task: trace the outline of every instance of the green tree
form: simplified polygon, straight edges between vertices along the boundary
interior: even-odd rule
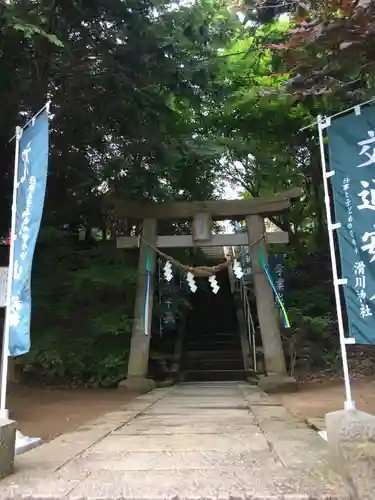
[[[244,23],[249,20],[253,23],[272,24],[283,14],[288,14],[291,23],[290,30],[286,31],[282,40],[272,44],[272,49],[282,52],[282,56],[286,63],[290,76],[286,82],[285,90],[300,100],[304,100],[312,94],[323,98],[327,104],[332,100],[340,105],[340,98],[356,102],[373,96],[374,84],[374,56],[372,48],[374,41],[374,33],[372,27],[375,20],[375,8],[372,0],[363,0],[359,1],[345,0],[305,2],[285,2],[281,0],[267,0],[263,2],[243,2],[241,12],[245,13]]]
[[[28,359],[32,365],[69,379],[109,384],[125,374],[127,344],[132,321],[133,291],[131,280],[137,266],[130,256],[124,262],[121,254],[108,257],[115,250],[113,241],[94,241],[92,228],[101,228],[104,235],[116,236],[108,232],[105,195],[110,189],[126,199],[204,199],[212,197],[215,189],[215,169],[221,155],[207,155],[198,147],[202,117],[218,98],[215,82],[217,48],[225,46],[237,24],[232,22],[224,1],[200,1],[188,6],[171,1],[129,0],[106,0],[71,2],[57,0],[49,4],[36,0],[31,2],[13,1],[5,13],[6,23],[0,31],[0,96],[4,102],[0,136],[2,152],[0,233],[5,234],[9,231],[13,144],[8,143],[17,124],[21,124],[51,98],[52,110],[49,172],[43,225],[35,263],[33,337],[33,349]],[[86,229],[86,242],[77,242],[78,231]],[[175,223],[167,230],[175,231],[180,229]]]
[[[318,108],[314,102],[301,103],[287,95],[279,95],[278,90],[284,87],[288,74],[282,68],[279,54],[265,48],[265,41],[280,39],[288,28],[287,23],[281,22],[270,27],[257,29],[252,36],[244,36],[226,51],[228,56],[221,66],[220,81],[229,96],[222,105],[212,110],[207,120],[207,141],[212,144],[213,155],[215,151],[214,146],[221,148],[222,158],[220,163],[219,172],[251,197],[255,197],[279,192],[297,186],[303,187],[304,197],[295,207],[286,214],[271,219],[283,230],[288,232],[291,238],[302,252],[320,249],[323,253],[326,248],[326,231],[322,189],[321,188],[321,168],[316,129],[312,128],[301,132],[304,125],[311,123]]]

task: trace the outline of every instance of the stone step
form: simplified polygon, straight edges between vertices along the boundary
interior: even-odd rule
[[[231,322],[222,321],[211,321],[209,322],[201,321],[198,323],[192,323],[188,324],[185,330],[186,335],[197,333],[212,334],[226,334],[236,332],[238,331],[238,324]]]
[[[195,333],[188,334],[186,338],[187,342],[200,341],[210,341],[219,342],[228,341],[230,342],[234,340],[239,340],[239,336],[238,333],[225,333],[219,334],[212,332],[193,332]]]
[[[205,340],[187,342],[186,351],[198,351],[196,350],[206,351],[204,350],[212,351],[216,350],[217,351],[235,350],[240,349],[240,343],[239,339],[234,339],[230,341],[218,341],[214,340],[204,341]]]
[[[195,335],[201,337],[216,337],[220,338],[227,337],[233,337],[237,338],[239,336],[238,332],[232,329],[230,329],[226,331],[219,331],[210,329],[204,330],[200,327],[199,329],[193,330],[186,333],[186,338],[190,338]]]
[[[240,370],[187,370],[183,372],[183,377],[184,381],[241,381],[246,379],[246,374],[244,370]]]
[[[243,370],[244,366],[243,359],[202,359],[186,360],[184,364],[186,369],[195,371],[196,370],[209,370],[213,371],[220,370]]]
[[[218,351],[219,350],[196,350],[186,351],[186,360],[203,359],[209,360],[212,359],[217,359],[219,355],[220,358],[225,360],[228,359],[238,359],[242,361],[242,351],[238,347],[238,349]]]
[[[213,326],[209,327],[205,327],[202,325],[200,325],[195,328],[191,328],[187,329],[185,335],[185,339],[189,340],[202,337],[209,338],[218,338],[235,337],[235,338],[239,336],[234,327],[224,329],[222,324],[222,333],[217,333],[218,328]],[[235,331],[235,333],[232,332]]]

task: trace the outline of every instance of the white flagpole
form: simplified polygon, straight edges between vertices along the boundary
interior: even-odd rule
[[[16,142],[15,149],[14,172],[13,190],[11,214],[10,250],[9,259],[7,289],[6,304],[4,326],[1,365],[1,381],[0,404],[0,418],[8,419],[9,415],[6,405],[8,370],[9,344],[9,319],[11,300],[11,295],[14,261],[14,247],[16,220],[17,196],[17,188],[19,164],[19,154],[20,142],[22,135],[22,127],[16,127]]]
[[[328,231],[330,252],[332,267],[333,282],[335,295],[336,308],[338,323],[339,335],[344,377],[346,398],[344,406],[345,409],[355,409],[355,403],[352,398],[346,347],[343,320],[341,301],[337,268],[337,264],[333,232],[331,207],[329,193],[328,179],[332,174],[328,172],[325,157],[323,134],[323,130],[326,126],[320,115],[319,115],[317,120],[318,128],[323,181]]]

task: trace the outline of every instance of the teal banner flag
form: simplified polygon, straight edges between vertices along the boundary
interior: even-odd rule
[[[16,184],[16,197],[13,201],[16,209],[16,220],[14,232],[11,236],[11,250],[14,256],[14,262],[13,267],[10,271],[12,280],[11,287],[9,312],[7,310],[9,333],[9,356],[18,356],[27,353],[30,348],[31,291],[31,280],[33,257],[42,217],[46,187],[48,163],[49,128],[47,108],[45,109],[24,128],[19,144],[18,176],[15,180]]]
[[[335,222],[342,225],[337,231],[341,263],[341,278],[348,280],[343,286],[347,310],[349,334],[359,344],[375,344],[375,107],[361,108],[359,115],[354,112],[333,120],[327,129],[329,153],[330,170],[334,172],[331,178],[335,211]]]

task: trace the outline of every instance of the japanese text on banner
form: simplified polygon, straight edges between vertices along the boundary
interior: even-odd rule
[[[11,238],[11,249],[14,253],[14,262],[11,276],[12,280],[10,298],[10,306],[7,312],[7,321],[9,329],[9,354],[14,357],[29,352],[30,343],[31,296],[30,289],[33,256],[42,216],[46,186],[48,162],[48,113],[45,109],[39,116],[32,120],[24,130],[20,139],[19,152],[18,176],[16,180],[16,220],[15,231]]]
[[[339,246],[342,278],[347,278],[347,283],[344,287],[344,291],[347,309],[349,330],[350,335],[358,344],[375,344],[375,213],[375,108],[370,107],[363,109],[360,115],[352,113],[332,121],[327,130],[328,134],[330,169],[336,172],[331,176],[336,219],[342,226],[337,230]]]
[[[284,255],[277,254],[279,255],[270,255],[269,262],[271,273],[274,279],[276,289],[280,298],[282,302],[284,302],[285,282],[285,260]]]

